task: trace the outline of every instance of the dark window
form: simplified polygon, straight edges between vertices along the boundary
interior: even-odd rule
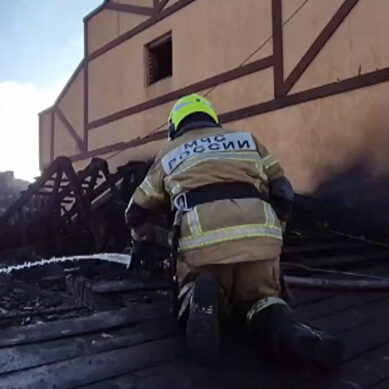
[[[149,85],[172,75],[172,39],[171,34],[162,37],[154,41],[147,45],[147,63],[148,67],[147,72],[147,84]]]

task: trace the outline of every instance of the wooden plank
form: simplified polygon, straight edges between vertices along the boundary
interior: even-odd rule
[[[61,306],[48,308],[44,308],[40,309],[11,311],[6,314],[0,314],[0,320],[7,320],[13,318],[19,318],[39,316],[44,316],[63,313],[66,312],[85,310],[87,309],[83,306],[75,305],[70,306],[66,305],[65,306]]]
[[[301,307],[308,304],[317,303],[321,301],[333,298],[339,295],[339,292],[333,291],[328,291],[309,289],[291,288],[291,291],[295,300],[294,307]]]
[[[182,386],[186,389],[203,388],[214,388],[219,386],[216,381],[211,375],[215,376],[217,373],[212,373],[211,369],[194,363],[189,361],[181,360],[158,366],[134,373],[133,377],[139,388],[155,389],[160,388],[178,388]],[[121,380],[114,383],[118,386],[114,389],[125,389],[125,380]],[[102,385],[99,389],[103,389]],[[229,385],[224,384],[225,387]]]
[[[172,388],[178,388],[182,387],[186,389],[205,388],[219,388],[228,389],[236,386],[226,379],[227,372],[223,375],[219,368],[217,372],[209,368],[192,363],[180,361],[173,361],[173,362],[153,367],[136,372],[89,385],[82,388],[85,389],[149,389]],[[236,368],[235,373],[239,372]]]
[[[252,354],[247,355],[246,350],[240,348],[232,350],[224,350],[217,362],[211,365],[200,365],[195,363],[188,358],[183,358],[168,363],[138,371],[125,376],[117,377],[85,387],[85,389],[141,389],[179,388],[192,389],[204,388],[211,389],[231,389],[242,388],[247,389],[270,388],[287,388],[287,372],[280,373],[280,368],[272,369],[270,365],[262,362]]]
[[[33,389],[52,388],[54,384],[58,388],[73,388],[97,382],[113,377],[130,373],[133,371],[142,369],[172,360],[181,357],[185,349],[184,340],[180,337],[174,337],[125,348],[110,351],[90,356],[85,356],[35,368],[0,376],[0,387],[3,389],[19,389],[26,388]]]
[[[376,369],[389,375],[389,350],[383,352],[382,346],[389,346],[389,333],[387,330],[387,324],[389,320],[389,313],[387,309],[389,302],[389,298],[373,304],[368,304],[351,311],[345,311],[323,319],[314,321],[313,324],[325,329],[336,329],[339,335],[346,345],[342,368],[334,371],[335,375],[330,373],[319,378],[312,378],[306,382],[295,378],[293,387],[304,388],[339,388],[338,384],[350,381],[360,383],[361,378],[368,380],[369,384],[364,384],[360,387],[373,387],[376,373]],[[380,361],[385,355],[387,358],[383,367]],[[378,382],[383,378],[378,377]]]
[[[126,376],[116,377],[88,386],[87,389],[124,389],[133,388],[132,383],[138,389],[183,388],[189,389],[206,388],[234,389],[239,388],[288,388],[288,371],[282,371],[281,375],[279,364],[273,364],[267,356],[260,357],[256,349],[253,345],[248,344],[247,339],[243,333],[235,333],[235,328],[224,328],[222,350],[217,360],[213,364],[203,365],[196,364],[188,351],[178,360],[134,372]]]
[[[389,342],[389,335],[388,326],[389,312],[380,310],[377,310],[372,320],[363,325],[348,330],[342,334],[342,338],[346,344],[346,348],[344,357],[344,361],[350,360],[364,354],[370,350],[380,346],[381,345]],[[345,326],[352,324],[352,320],[345,323]]]
[[[224,349],[217,361],[211,365],[200,365],[191,361],[189,357],[174,361],[170,363],[157,366],[133,373],[131,378],[136,384],[135,388],[149,389],[172,388],[199,389],[197,388],[218,389],[231,389],[242,388],[247,389],[270,388],[291,388],[288,384],[288,377],[290,373],[281,370],[279,365],[272,364],[268,361],[260,360],[256,355],[241,347],[237,349]],[[128,377],[117,377],[116,379],[107,381],[93,387],[99,389],[127,389],[126,384]]]
[[[312,258],[304,259],[298,262],[299,264],[315,268],[322,267],[328,268],[329,267],[337,269],[348,269],[357,267],[364,263],[371,265],[371,264],[385,260],[389,258],[389,252],[384,252],[381,248],[376,250],[372,251],[365,254],[355,254],[335,256],[316,258]]]
[[[40,341],[67,337],[79,334],[92,332],[121,326],[166,315],[168,309],[166,305],[134,304],[133,306],[119,310],[102,312],[85,317],[64,320],[42,324],[37,324],[21,327],[15,327],[0,331],[0,347],[24,344]]]
[[[351,241],[353,242],[347,241],[349,242],[339,242],[323,244],[322,243],[318,244],[301,246],[290,246],[284,247],[283,252],[285,254],[295,254],[302,253],[319,252],[323,252],[333,250],[348,250],[355,249],[368,246],[365,244],[367,243]]]
[[[137,386],[139,381],[134,377],[134,374],[128,374],[113,378],[100,382],[94,383],[90,385],[82,386],[82,389],[138,389],[147,389],[143,386],[144,387]],[[146,388],[149,389],[151,388]]]
[[[372,350],[345,364],[338,370],[307,381],[303,385],[295,386],[302,389],[321,388],[346,388],[350,389],[367,388],[384,389],[388,388],[389,378],[389,342]]]
[[[123,304],[131,306],[134,302],[151,303],[155,303],[165,301],[169,301],[170,295],[170,290],[165,290],[157,289],[155,290],[143,290],[124,292],[120,294],[120,298]]]
[[[169,287],[168,282],[163,280],[147,280],[143,281],[137,280],[120,280],[116,281],[103,281],[97,282],[92,285],[92,292],[97,293],[109,293],[116,292],[135,291],[140,290],[161,289],[165,289]]]
[[[308,322],[316,327],[338,334],[345,343],[345,347],[344,363],[346,363],[360,357],[368,359],[369,357],[368,353],[385,343],[389,343],[389,333],[387,330],[387,323],[389,319],[389,313],[387,309],[389,302],[389,297],[378,301],[359,306],[315,320]],[[301,386],[303,388],[339,388],[334,384],[340,385],[339,377],[343,377],[342,369],[339,371],[341,375],[336,377],[335,382],[333,375],[326,375],[322,377],[324,381],[314,379],[310,380],[305,384]],[[297,383],[303,383],[300,378],[293,378],[293,387],[300,387]],[[364,373],[370,375],[369,371]],[[350,375],[350,380],[354,376]]]
[[[389,259],[388,259],[385,264],[383,264],[375,266],[368,266],[360,268],[358,268],[358,273],[379,276],[389,278]]]
[[[389,294],[384,292],[375,292],[361,293],[356,292],[354,293],[342,293],[331,299],[327,299],[316,304],[306,305],[296,309],[296,313],[301,320],[310,320],[332,315],[337,312],[341,312],[346,311],[352,308],[357,307],[387,298]]]
[[[339,312],[333,315],[329,315],[324,318],[322,317],[308,321],[313,325],[322,328],[332,333],[341,333],[360,326],[377,319],[379,312],[385,311],[389,305],[389,296],[388,298],[373,301],[361,306],[354,307],[350,309]]]
[[[25,345],[14,346],[0,349],[0,374],[16,371],[74,358],[138,344],[164,337],[177,333],[177,325],[171,316],[168,317],[139,323],[130,327],[110,330],[90,335],[59,339]]]
[[[176,385],[185,383],[184,388],[210,387],[215,388],[215,387],[226,388],[233,387],[240,382],[240,386],[245,387],[255,387],[260,380],[263,385],[265,378],[259,367],[255,371],[251,366],[247,371],[238,366],[234,369],[229,369],[227,365],[221,364],[219,369],[202,370],[186,364],[174,363],[171,364],[162,366],[137,372],[129,376],[123,376],[94,385],[89,387],[100,388],[133,388],[131,387],[144,388],[179,387]],[[349,376],[343,374],[343,368],[340,373],[342,374],[330,382],[336,386],[321,386],[321,380],[327,376],[320,375],[320,379],[316,385],[306,387],[325,388],[357,388],[348,384],[356,380],[353,373]],[[269,379],[269,386],[264,385],[264,387],[277,387],[278,380],[275,374],[273,379]],[[252,383],[252,386],[246,386],[242,383],[247,381]],[[385,369],[381,368],[380,372],[381,376]],[[372,371],[376,368],[377,364],[373,365]],[[370,378],[375,376],[367,372]]]

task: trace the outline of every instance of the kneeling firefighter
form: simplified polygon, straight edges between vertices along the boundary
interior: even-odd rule
[[[303,361],[314,361],[320,364],[333,364],[340,360],[343,350],[342,343],[334,337],[316,330],[299,322],[287,304],[281,297],[279,258],[282,247],[281,221],[286,221],[290,213],[293,201],[293,190],[277,160],[248,132],[237,132],[221,127],[217,114],[208,100],[195,93],[182,98],[174,106],[169,117],[169,145],[157,155],[155,162],[142,183],[136,190],[126,211],[127,222],[131,228],[138,229],[151,211],[170,206],[180,212],[181,218],[177,272],[180,288],[186,288],[190,282],[193,286],[186,328],[187,345],[199,361],[209,361],[218,354],[220,343],[219,324],[221,308],[221,295],[233,304],[247,306],[247,320],[249,331],[272,353],[279,356],[287,354]]]

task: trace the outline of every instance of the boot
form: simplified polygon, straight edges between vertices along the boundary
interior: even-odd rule
[[[219,312],[219,308],[218,285],[213,275],[208,273],[203,273],[198,276],[195,282],[190,307],[189,314],[186,326],[186,336],[187,344],[197,362],[201,363],[208,363],[213,361],[219,353],[220,341]]]
[[[278,358],[289,361],[294,361],[301,364],[315,365],[325,367],[329,367],[340,363],[344,349],[343,343],[336,337],[313,328],[298,321],[295,317],[294,313],[284,301],[278,298],[267,298],[260,301],[253,306],[248,315],[250,327],[254,332],[259,342],[269,351]]]

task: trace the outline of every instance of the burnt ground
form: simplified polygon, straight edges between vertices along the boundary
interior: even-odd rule
[[[302,320],[341,336],[347,345],[342,365],[333,371],[304,370],[274,363],[259,353],[237,327],[225,328],[223,348],[220,358],[213,366],[200,366],[193,363],[186,350],[182,333],[169,313],[169,295],[166,282],[133,275],[118,265],[103,265],[90,262],[67,268],[53,267],[42,276],[42,269],[0,279],[0,388],[7,388],[169,388],[351,388],[389,388],[389,291],[342,291],[299,289],[294,288],[295,308]],[[287,265],[292,262],[305,266],[389,276],[388,249],[383,247],[325,232],[309,232],[305,231],[292,231],[287,236],[283,259],[288,274],[309,276],[316,273]],[[328,277],[339,278],[330,273]]]

